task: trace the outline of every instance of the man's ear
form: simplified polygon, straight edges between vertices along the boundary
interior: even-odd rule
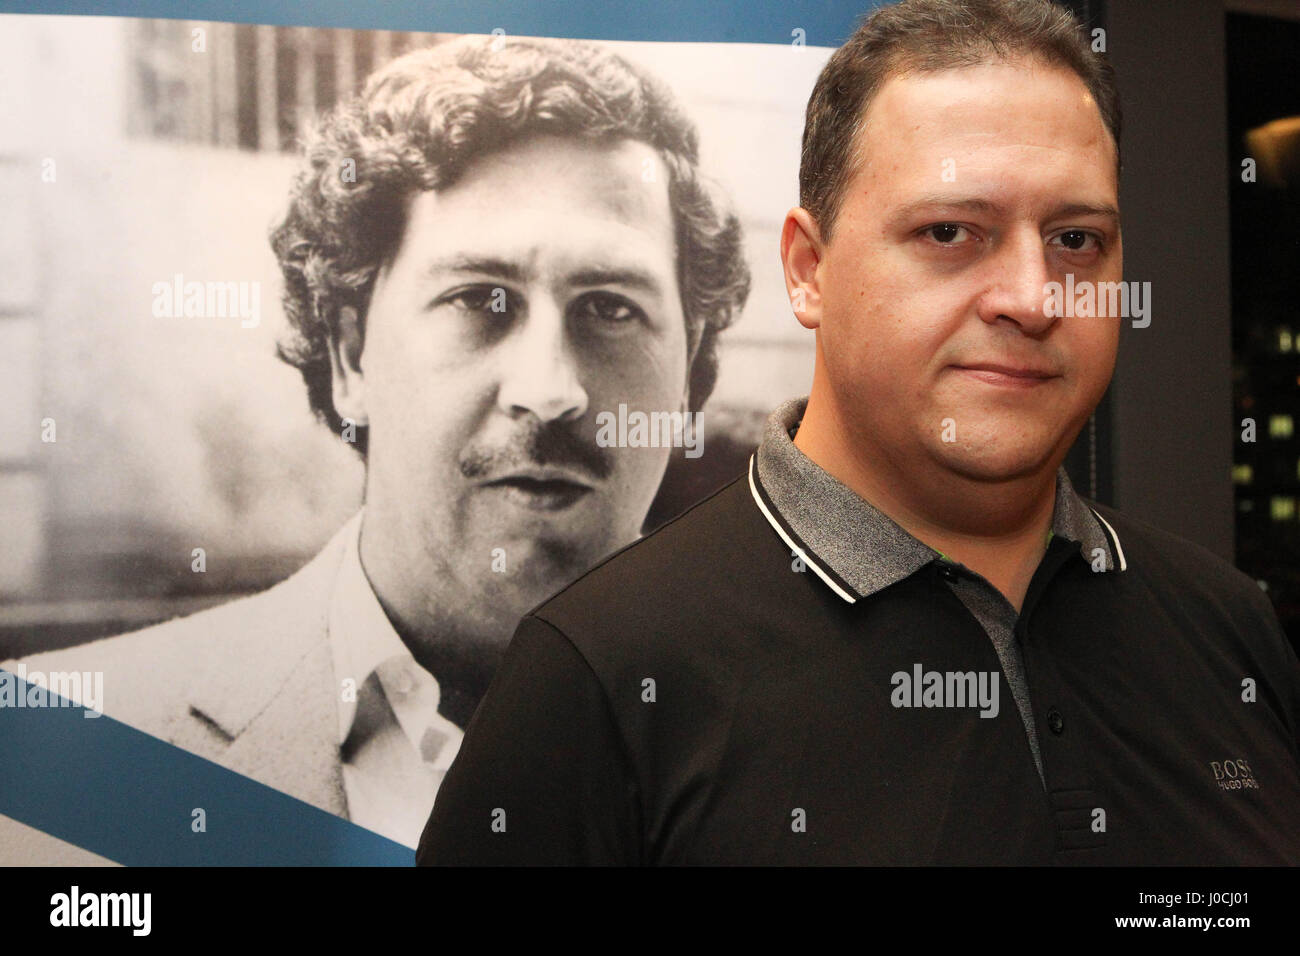
[[[363,348],[363,335],[357,310],[350,306],[341,306],[339,312],[334,333],[330,336],[329,349],[332,373],[332,397],[334,408],[341,419],[349,419],[359,426],[369,425],[364,398],[364,378],[361,366],[361,359]]]
[[[805,208],[795,207],[788,212],[784,222],[781,236],[780,251],[791,308],[799,322],[808,329],[817,329],[821,324],[822,306],[817,272],[824,250],[818,225]]]

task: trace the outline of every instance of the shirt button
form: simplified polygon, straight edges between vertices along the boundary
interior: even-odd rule
[[[1047,715],[1047,720],[1048,726],[1052,733],[1056,735],[1062,735],[1064,727],[1064,721],[1062,716],[1058,710],[1052,708]]]
[[[397,674],[396,683],[397,693],[404,695],[408,694],[414,689],[414,680],[411,674],[405,668]]]
[[[938,572],[941,577],[948,581],[955,581],[959,576],[957,571],[952,567],[945,563],[938,564]]]

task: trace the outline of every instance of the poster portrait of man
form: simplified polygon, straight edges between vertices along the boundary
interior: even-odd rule
[[[98,343],[98,357],[52,349],[37,393],[60,410],[38,493],[29,575],[13,559],[9,592],[25,599],[30,619],[3,630],[5,669],[23,676],[71,672],[102,675],[102,694],[81,699],[107,715],[412,848],[518,618],[570,580],[724,481],[756,443],[764,400],[747,373],[725,388],[728,360],[798,382],[808,356],[763,333],[755,298],[776,318],[786,303],[778,281],[754,285],[750,250],[779,229],[744,206],[761,182],[793,181],[793,150],[751,165],[726,161],[775,119],[797,129],[800,100],[824,58],[818,50],[713,50],[501,36],[394,35],[134,21],[88,24],[15,17],[41,41],[69,54],[101,41],[106,73],[123,78],[123,113],[138,138],[119,153],[99,146],[61,157],[64,180],[90,166],[119,179],[117,208],[87,207],[92,229],[113,233],[126,294],[106,293],[105,315],[121,320],[93,327],[83,299],[110,284],[109,269],[69,295],[72,311],[41,329],[46,341]],[[720,59],[737,73],[768,78],[742,98],[714,75]],[[151,189],[189,203],[167,224]],[[684,81],[717,97],[702,109],[674,91]],[[195,130],[176,103],[209,109],[214,121]],[[747,324],[757,331],[728,354],[725,332]],[[23,201],[34,219],[49,214],[40,193]],[[70,624],[67,598],[93,596]],[[60,587],[50,569],[80,563]],[[49,608],[64,608],[63,626],[51,625]]]

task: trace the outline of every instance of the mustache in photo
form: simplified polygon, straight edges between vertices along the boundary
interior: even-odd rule
[[[492,475],[500,476],[528,466],[566,466],[597,479],[607,478],[613,470],[613,463],[608,454],[593,442],[584,441],[569,423],[557,420],[540,423],[534,419],[502,445],[494,447],[469,446],[460,456],[459,467],[461,474],[468,479],[477,479]]]

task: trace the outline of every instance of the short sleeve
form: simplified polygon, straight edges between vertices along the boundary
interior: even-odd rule
[[[418,865],[634,865],[640,861],[640,832],[636,779],[605,692],[589,664],[565,635],[545,621],[529,615],[519,624],[494,679],[469,725],[457,757],[443,781],[417,852]]]

